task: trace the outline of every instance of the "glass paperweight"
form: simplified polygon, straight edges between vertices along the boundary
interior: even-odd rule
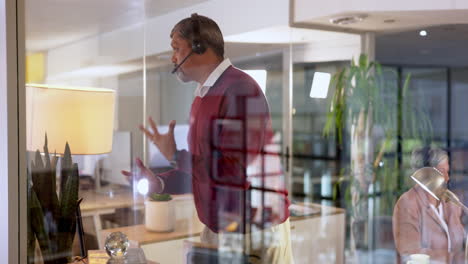
[[[107,236],[105,243],[105,249],[108,255],[112,258],[122,258],[127,254],[127,250],[129,247],[129,242],[127,237],[124,233],[120,232],[113,232]]]

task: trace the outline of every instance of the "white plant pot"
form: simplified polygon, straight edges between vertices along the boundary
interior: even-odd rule
[[[162,232],[169,232],[174,230],[175,220],[175,210],[173,200],[167,201],[155,201],[147,200],[145,203],[145,228],[151,231]]]

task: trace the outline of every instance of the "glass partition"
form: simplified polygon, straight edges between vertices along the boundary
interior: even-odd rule
[[[462,209],[444,200],[458,195],[462,203],[466,201],[466,128],[464,120],[467,86],[465,62],[455,56],[447,61],[445,49],[434,48],[433,44],[448,45],[443,36],[450,36],[452,48],[462,50],[464,40],[455,37],[465,30],[465,25],[452,26],[453,32],[435,25],[430,32],[444,34],[423,44],[411,35],[420,33],[407,27],[363,35],[363,28],[292,26],[283,4],[269,3],[271,14],[259,14],[257,9],[239,10],[238,3],[227,1],[90,1],[68,2],[26,0],[26,90],[28,183],[28,263],[106,262],[109,257],[123,258],[132,263],[210,263],[404,263],[418,253],[430,256],[431,260],[452,263],[462,260],[464,231]],[[232,10],[232,14],[218,14],[220,10]]]
[[[133,191],[133,184],[120,171],[133,171],[135,157],[143,157],[144,151],[143,135],[137,127],[144,122],[144,106],[147,80],[144,75],[145,64],[145,1],[123,1],[111,3],[87,1],[81,2],[25,1],[26,59],[26,88],[28,187],[28,263],[67,263],[89,254],[88,250],[103,248],[105,237],[100,235],[102,230],[115,226],[126,226],[142,223],[145,197]],[[80,210],[81,217],[76,217]]]

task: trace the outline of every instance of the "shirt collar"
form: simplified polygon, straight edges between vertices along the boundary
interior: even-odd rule
[[[197,96],[201,97],[205,96],[211,86],[213,86],[215,83],[228,67],[232,65],[231,61],[227,58],[226,58],[212,71],[204,83],[198,85],[196,90],[195,91],[195,96]]]

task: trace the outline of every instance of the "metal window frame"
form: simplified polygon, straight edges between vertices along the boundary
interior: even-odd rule
[[[25,132],[25,96],[24,75],[25,71],[24,6],[24,0],[0,0],[0,179],[2,183],[0,187],[0,211],[2,215],[0,219],[0,254],[7,263],[26,263],[27,232],[26,217],[27,208],[25,143],[26,139]]]

